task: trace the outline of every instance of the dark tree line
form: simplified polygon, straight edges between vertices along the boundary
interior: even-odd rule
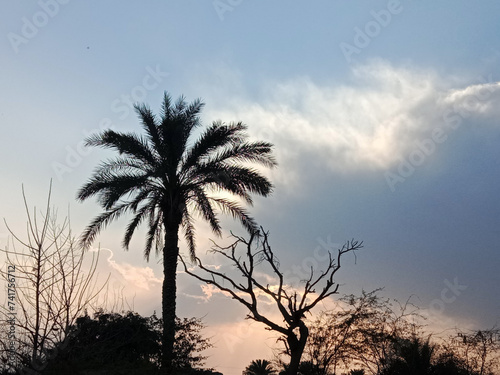
[[[467,332],[457,330],[443,338],[427,333],[418,308],[408,301],[403,304],[380,297],[377,290],[369,293],[364,292],[359,296],[350,295],[343,297],[337,309],[320,313],[309,325],[310,335],[298,371],[300,375],[337,375],[341,374],[358,375],[498,375],[500,370],[500,330],[496,328]],[[288,373],[288,362],[283,362],[279,356],[274,362],[273,370],[278,370],[283,375]]]
[[[103,311],[97,311],[92,317],[86,314],[78,318],[75,325],[70,328],[71,333],[65,343],[59,343],[57,354],[50,358],[45,366],[38,371],[32,369],[20,367],[17,373],[22,374],[65,375],[69,374],[76,375],[94,373],[114,375],[125,374],[140,374],[148,375],[159,374],[161,361],[162,329],[163,321],[154,314],[147,318],[133,312],[121,313],[107,313]],[[200,319],[195,318],[185,319],[176,318],[173,363],[175,374],[197,375],[212,374],[212,370],[204,367],[206,357],[202,352],[212,346],[209,339],[203,337],[201,333],[204,327]],[[2,374],[13,373],[6,369]]]

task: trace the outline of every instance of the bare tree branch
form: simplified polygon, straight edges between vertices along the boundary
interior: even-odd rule
[[[92,309],[92,304],[107,284],[107,280],[101,285],[97,284],[96,271],[100,252],[93,252],[89,264],[85,260],[85,253],[72,234],[67,217],[60,224],[57,219],[57,210],[50,208],[50,188],[45,210],[38,215],[36,207],[31,214],[23,188],[23,199],[27,216],[26,239],[21,239],[7,226],[13,241],[0,251],[6,254],[7,264],[15,268],[15,301],[11,305],[16,307],[15,330],[17,348],[13,354],[10,348],[0,348],[2,356],[14,354],[22,367],[38,369],[46,362],[50,352],[57,348],[58,343],[63,342],[77,318],[86,309]],[[7,324],[10,312],[5,305],[0,310],[0,324]],[[0,275],[6,280],[9,274],[8,270],[1,270]],[[16,242],[21,245],[21,249],[16,249]]]
[[[260,231],[252,233],[249,240],[233,235],[235,241],[227,247],[222,247],[214,243],[213,247],[210,252],[229,261],[233,268],[241,274],[239,280],[235,277],[208,267],[203,264],[200,259],[196,257],[197,272],[190,268],[181,256],[179,257],[186,273],[207,284],[213,285],[245,306],[249,311],[247,318],[263,323],[267,329],[278,332],[282,335],[281,340],[285,343],[286,352],[290,357],[289,374],[296,374],[309,332],[305,322],[305,315],[309,312],[320,302],[338,292],[339,284],[335,282],[334,277],[341,267],[341,257],[346,254],[361,249],[364,244],[354,240],[349,241],[333,256],[329,252],[329,259],[325,269],[315,275],[316,270],[311,268],[308,279],[303,280],[303,287],[300,291],[285,282],[283,272],[281,272],[279,263],[269,244],[269,234],[262,227]],[[272,300],[283,318],[283,322],[274,322],[262,312],[259,295],[264,295]],[[256,268],[269,266],[273,275],[277,280],[277,285],[271,285],[261,282],[256,275]],[[317,294],[316,288],[321,288]],[[243,247],[243,251],[237,249]]]

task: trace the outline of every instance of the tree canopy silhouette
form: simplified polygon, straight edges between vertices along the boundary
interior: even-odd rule
[[[162,321],[154,314],[149,317],[144,317],[131,311],[124,313],[107,313],[101,310],[95,313],[93,318],[86,314],[78,318],[74,328],[75,334],[71,336],[62,352],[49,363],[45,373],[53,375],[73,373],[77,374],[98,371],[108,374],[157,374],[160,365]],[[209,369],[203,369],[205,358],[201,353],[212,346],[209,339],[202,337],[201,332],[204,326],[200,319],[195,318],[185,319],[176,318],[173,366],[178,374],[211,372]]]
[[[270,362],[266,360],[262,360],[258,359],[259,360],[252,360],[250,364],[246,368],[243,372],[243,375],[273,375],[277,373],[277,372],[272,366],[271,362]]]

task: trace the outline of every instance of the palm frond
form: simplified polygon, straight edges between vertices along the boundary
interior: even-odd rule
[[[88,249],[97,236],[101,230],[107,226],[112,221],[117,219],[128,210],[128,203],[123,203],[113,209],[107,211],[102,213],[92,220],[83,233],[80,240],[80,244],[84,249]]]
[[[202,215],[203,219],[209,223],[211,228],[213,232],[219,236],[221,235],[221,227],[218,219],[209,200],[206,195],[203,189],[197,187],[192,190],[192,199],[195,203],[196,208]]]
[[[183,127],[186,131],[183,138],[187,139],[191,134],[193,129],[200,125],[200,120],[199,115],[205,105],[200,99],[196,99],[188,105],[185,109],[183,114],[186,122]]]
[[[187,105],[186,103],[185,96],[183,95],[181,95],[177,100],[174,106],[174,113],[176,117],[177,117],[181,116],[185,109]]]
[[[108,159],[104,162],[100,163],[96,169],[95,173],[108,172],[135,172],[148,171],[151,167],[150,165],[145,163],[140,160],[123,157],[117,157],[112,159]]]
[[[170,95],[166,92],[164,92],[164,96],[163,98],[161,110],[162,110],[162,119],[167,120],[171,118],[172,114],[172,100]]]
[[[124,237],[122,243],[124,249],[128,250],[130,242],[136,229],[145,219],[147,214],[150,213],[151,216],[154,211],[154,206],[149,205],[145,205],[135,211],[134,217],[127,226]]]
[[[188,244],[188,247],[191,260],[194,261],[196,258],[195,247],[195,229],[194,225],[193,220],[186,206],[184,209],[183,214],[182,224],[184,232],[184,236]]]
[[[199,138],[187,153],[183,162],[182,171],[184,174],[197,163],[199,163],[212,152],[217,149],[226,146],[236,145],[244,140],[245,136],[242,132],[247,128],[242,123],[232,124],[228,126],[218,120],[205,130],[205,131]]]
[[[236,202],[223,198],[216,198],[212,197],[208,198],[215,203],[219,207],[222,212],[226,214],[230,214],[235,219],[239,220],[243,227],[251,234],[259,230],[258,225],[256,221],[250,215],[247,211]]]
[[[225,191],[235,195],[246,201],[249,205],[253,205],[253,200],[251,196],[234,178],[230,173],[232,172],[226,168],[214,168],[209,171],[203,169],[201,170],[197,170],[193,173],[196,177],[188,179],[194,182],[189,186],[194,186],[198,187],[202,186],[213,191],[220,192]]]
[[[272,193],[273,189],[273,185],[266,177],[262,175],[255,169],[241,166],[231,166],[226,169],[229,176],[227,187],[221,184],[221,188],[226,189],[231,191],[231,186],[237,186],[241,191],[245,191],[257,194],[265,197]]]
[[[156,116],[152,112],[150,108],[144,104],[138,105],[133,106],[140,117],[142,125],[147,135],[155,150],[161,151],[163,144],[160,134],[158,130],[158,126],[156,120]]]
[[[249,193],[255,193],[265,197],[272,193],[273,189],[272,183],[264,176],[254,169],[246,167],[233,165],[234,166],[228,166],[216,168],[205,166],[194,169],[192,178],[199,185],[207,185],[213,188],[232,193],[244,199],[247,203],[252,204],[252,200]]]
[[[128,173],[117,174],[103,171],[102,173],[97,173],[81,188],[77,194],[77,199],[82,201],[94,195],[97,195],[97,200],[102,207],[107,210],[112,208],[122,197],[135,191],[143,187],[147,182],[149,177],[146,175],[139,175]]]
[[[157,237],[161,237],[161,227],[160,223],[162,219],[161,213],[158,213],[156,216],[151,212],[149,216],[149,220],[148,231],[146,237],[146,242],[144,252],[144,256],[147,261],[149,261],[149,259],[153,243],[156,239],[157,246],[159,242],[162,240]],[[158,245],[156,249],[158,253]]]
[[[243,143],[234,145],[230,148],[227,148],[211,157],[207,162],[207,164],[215,164],[222,163],[237,164],[243,162],[257,163],[270,168],[276,167],[277,163],[272,153],[273,144],[266,142],[252,142],[250,143]]]
[[[101,133],[95,134],[88,137],[85,144],[87,146],[101,147],[110,149],[114,149],[120,153],[143,161],[150,164],[155,165],[156,161],[152,151],[146,139],[134,133],[119,133],[112,130],[106,130]]]

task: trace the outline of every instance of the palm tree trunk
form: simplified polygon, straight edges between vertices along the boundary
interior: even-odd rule
[[[178,233],[179,225],[175,228],[167,227],[165,231],[165,240],[163,252],[163,267],[164,277],[162,291],[162,312],[163,324],[161,373],[168,375],[172,374],[173,368],[173,351],[175,336],[176,300],[176,273],[179,250],[178,245]]]

